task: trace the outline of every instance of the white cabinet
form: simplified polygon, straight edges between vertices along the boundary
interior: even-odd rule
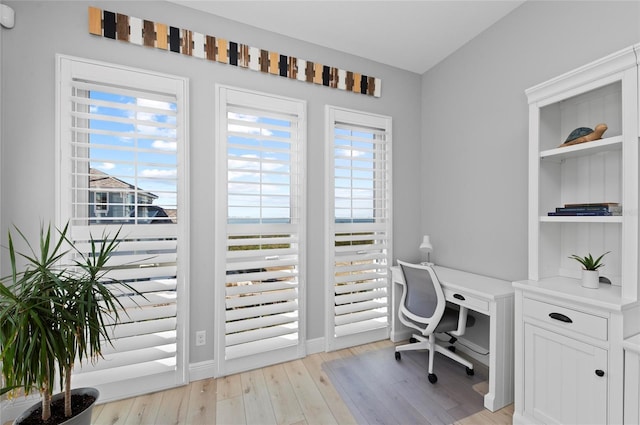
[[[640,335],[637,335],[624,341],[624,347],[625,367],[624,388],[624,424],[640,424]]]
[[[607,422],[607,380],[605,374],[607,362],[607,351],[583,342],[528,324],[525,327],[525,344],[531,348],[525,354],[525,380],[532,382],[531,389],[525,396],[525,411],[530,412],[535,418],[546,424],[603,424]]]
[[[515,290],[515,392],[514,423],[621,423],[623,415],[624,366],[622,340],[640,331],[638,263],[638,202],[639,82],[637,53],[639,45],[627,48],[527,90],[529,105],[529,250],[528,279],[513,283]],[[572,254],[597,256],[608,251],[600,275],[609,279],[612,284],[601,284],[599,289],[587,289],[580,286],[581,264],[569,258]],[[622,214],[605,216],[550,215],[568,204],[616,203],[622,205]],[[571,132],[580,127],[593,127],[604,122],[608,128],[602,139],[570,146],[561,146]]]
[[[582,311],[571,309],[539,300],[524,298],[523,303],[524,327],[524,379],[528,384],[524,399],[524,413],[545,424],[607,424],[608,365],[608,352],[606,348],[606,340],[608,332],[607,318]],[[597,329],[597,338],[604,338],[601,345],[595,344],[588,335],[590,329]]]

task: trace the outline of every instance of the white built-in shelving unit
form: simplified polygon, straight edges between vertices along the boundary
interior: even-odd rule
[[[638,54],[640,48],[637,44],[526,90],[529,103],[529,244],[528,280],[515,282],[515,404],[514,423],[623,423],[624,358],[623,341],[640,332],[640,315],[638,281],[638,234],[639,92]],[[572,254],[597,256],[608,251],[601,272],[612,284],[601,284],[599,289],[587,289],[580,285],[581,264],[569,258]],[[622,216],[549,216],[548,213],[568,203],[621,203]],[[609,127],[601,140],[561,147],[569,134],[578,127],[594,127],[603,122]]]

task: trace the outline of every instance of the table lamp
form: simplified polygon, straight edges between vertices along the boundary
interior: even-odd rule
[[[15,21],[15,10],[8,6],[4,4],[0,4],[0,26],[10,29],[14,27]]]
[[[429,235],[424,235],[423,240],[419,248],[422,252],[426,252],[426,262],[422,262],[423,265],[432,265],[434,264],[430,262],[430,253],[433,249],[433,247],[431,244]]]

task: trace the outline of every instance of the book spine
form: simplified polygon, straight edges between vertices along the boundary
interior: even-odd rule
[[[597,207],[560,207],[556,208],[556,212],[602,212],[621,213],[623,208],[619,207]]]
[[[612,216],[617,214],[607,211],[572,211],[574,212],[564,211],[559,212],[549,212],[547,216]]]
[[[570,208],[581,207],[621,207],[621,204],[617,203],[610,203],[604,202],[606,203],[584,203],[568,204],[564,204],[564,207]]]
[[[584,207],[558,207],[557,206],[556,211],[589,211],[587,210],[594,211],[608,211],[610,207],[604,206],[586,206]]]

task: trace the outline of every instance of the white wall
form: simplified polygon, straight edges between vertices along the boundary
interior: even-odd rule
[[[640,2],[592,1],[530,1],[525,3],[422,76],[422,181],[422,231],[432,236],[435,261],[440,264],[509,280],[524,279],[527,274],[527,179],[528,105],[524,90],[548,79],[640,41]],[[589,128],[598,123],[583,123]]]
[[[6,231],[14,223],[35,237],[40,221],[54,219],[54,54],[61,53],[185,76],[190,79],[191,206],[190,315],[191,331],[206,329],[209,336],[206,347],[191,346],[191,363],[213,359],[213,282],[209,265],[214,255],[213,186],[209,171],[214,161],[214,83],[234,85],[307,100],[309,117],[308,134],[309,227],[308,232],[308,339],[323,337],[324,309],[324,221],[323,106],[329,104],[393,116],[394,170],[394,257],[417,261],[421,234],[431,234],[435,250],[432,257],[437,263],[510,280],[526,277],[527,147],[527,119],[526,88],[640,40],[640,9],[639,2],[587,1],[551,2],[530,0],[421,77],[417,75],[164,2],[137,1],[117,2],[51,1],[5,2],[16,10],[16,27],[0,30],[1,96],[0,230],[2,244],[6,246]],[[87,9],[89,5],[222,37],[242,43],[372,75],[382,79],[382,97],[378,99],[156,50],[89,35],[87,27]],[[2,251],[2,270],[7,270],[6,257]]]
[[[511,281],[527,277],[528,105],[524,90],[548,79],[640,41],[640,1],[545,1],[529,0],[422,76],[422,233],[430,235],[434,249],[432,259],[439,264]],[[476,326],[467,332],[466,339],[488,348],[488,319],[477,315]],[[589,128],[598,123],[583,123]],[[413,243],[419,243],[417,234]]]
[[[416,245],[403,243],[419,231],[420,141],[420,76],[332,50],[309,44],[166,2],[136,1],[119,2],[51,1],[7,1],[16,10],[16,24],[13,30],[3,30],[1,42],[2,91],[1,219],[2,245],[6,245],[7,228],[14,224],[25,230],[28,236],[36,237],[40,220],[54,221],[54,55],[60,53],[184,76],[190,78],[190,164],[191,204],[189,208],[191,224],[190,247],[190,295],[191,363],[213,360],[214,294],[211,265],[214,257],[214,186],[211,170],[214,163],[214,84],[221,83],[308,100],[308,224],[308,339],[324,336],[324,210],[324,150],[323,107],[328,104],[393,116],[393,124],[395,209],[396,255],[406,257],[413,254]],[[376,98],[296,81],[168,52],[93,36],[88,33],[88,5],[191,30],[378,77],[382,79],[382,98]],[[201,347],[194,346],[193,332],[206,329],[208,345]],[[2,270],[8,270],[6,255],[2,252]]]

